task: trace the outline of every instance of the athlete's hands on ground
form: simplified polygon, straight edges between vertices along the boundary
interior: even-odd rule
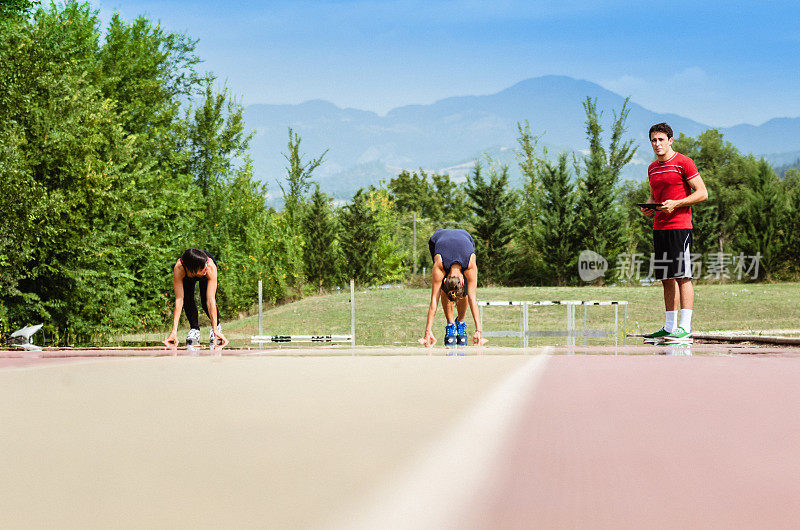
[[[221,347],[226,346],[229,342],[229,341],[224,335],[221,331],[216,331],[215,334],[215,343],[216,345]]]
[[[481,331],[475,331],[472,338],[472,343],[479,346],[484,344],[488,342],[488,340],[482,337],[482,335]]]
[[[163,342],[167,347],[176,346],[177,346],[177,336],[175,332],[171,332]]]
[[[426,347],[431,347],[435,345],[437,341],[432,332],[426,330],[425,336],[419,340],[420,344]]]

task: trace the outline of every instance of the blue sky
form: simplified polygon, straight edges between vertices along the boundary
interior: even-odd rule
[[[793,2],[730,2],[531,1],[502,0],[488,1],[347,0],[323,1],[224,2],[203,0],[91,0],[105,21],[116,10],[128,21],[143,13],[170,31],[183,32],[198,40],[198,53],[205,60],[203,68],[214,72],[243,103],[297,103],[311,99],[326,99],[338,105],[384,113],[397,106],[430,103],[448,96],[494,93],[527,78],[555,73],[596,82],[654,111],[677,113],[715,127],[744,123],[759,124],[774,117],[800,117],[800,4]]]

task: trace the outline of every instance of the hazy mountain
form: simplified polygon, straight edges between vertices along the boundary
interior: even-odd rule
[[[280,194],[276,182],[284,173],[288,126],[303,138],[302,149],[310,159],[329,149],[325,162],[316,174],[324,190],[348,198],[356,188],[395,176],[402,168],[414,169],[420,167],[448,172],[456,178],[463,177],[473,161],[487,151],[513,165],[518,122],[528,120],[533,133],[541,136],[540,145],[552,153],[586,149],[583,103],[586,97],[596,98],[606,132],[625,98],[590,82],[562,76],[545,76],[526,80],[495,94],[446,98],[429,105],[411,105],[393,109],[384,116],[371,112],[348,108],[342,109],[329,102],[317,100],[295,105],[250,105],[245,108],[244,116],[248,126],[256,131],[251,150],[257,175],[270,183],[271,192]],[[800,150],[800,118],[773,119],[760,126],[744,125],[720,129],[743,152],[764,153],[785,153]],[[710,127],[678,115],[656,113],[632,103],[627,122],[630,137],[640,146],[635,162],[625,169],[625,177],[644,178],[646,164],[652,159],[647,136],[650,125],[662,121],[670,123],[675,132],[695,136]]]

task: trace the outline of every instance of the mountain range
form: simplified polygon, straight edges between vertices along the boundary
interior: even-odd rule
[[[337,106],[327,101],[315,100],[293,105],[254,104],[244,107],[245,123],[255,132],[250,149],[257,177],[268,183],[271,196],[277,197],[280,193],[277,183],[285,173],[288,132],[289,126],[302,137],[301,149],[309,160],[327,150],[324,163],[315,174],[324,191],[340,198],[349,198],[359,187],[387,180],[403,169],[424,169],[449,173],[457,181],[461,180],[474,162],[485,154],[510,166],[513,180],[518,173],[514,158],[518,135],[517,123],[528,121],[532,133],[540,137],[539,146],[552,154],[564,151],[579,153],[586,149],[585,116],[582,104],[586,97],[596,98],[607,143],[613,116],[621,110],[625,98],[594,83],[563,76],[544,76],[525,80],[494,94],[446,98],[429,105],[413,105],[398,107],[381,116],[373,112]],[[800,156],[800,118],[776,118],[758,126],[743,124],[718,130],[742,152],[763,156],[777,164],[790,162]],[[638,148],[635,158],[623,171],[623,178],[644,179],[646,165],[653,159],[646,133],[652,124],[666,121],[675,132],[695,136],[712,127],[679,115],[657,113],[631,102],[627,123],[627,138],[633,139]]]

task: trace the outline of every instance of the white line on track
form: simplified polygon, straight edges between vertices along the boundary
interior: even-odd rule
[[[540,380],[548,358],[546,355],[535,355],[521,367],[513,372],[497,385],[450,430],[419,455],[417,462],[405,473],[362,503],[361,508],[334,523],[330,528],[353,529],[392,529],[396,528],[437,529],[454,527],[470,501],[486,482],[503,444],[507,440],[513,426],[518,423],[524,401]]]

